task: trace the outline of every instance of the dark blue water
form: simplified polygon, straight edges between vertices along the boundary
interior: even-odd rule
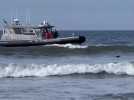
[[[54,44],[56,45],[37,47],[32,47],[10,48],[0,48],[0,99],[3,100],[38,100],[36,99],[43,100],[133,100],[134,98],[134,59],[134,31],[60,31],[60,37],[73,35],[84,35],[87,39],[87,41],[81,45],[74,45],[70,44],[60,45]]]

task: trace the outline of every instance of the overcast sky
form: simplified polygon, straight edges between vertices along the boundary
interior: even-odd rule
[[[24,21],[26,15],[30,15],[31,23],[37,24],[41,22],[42,20],[46,19],[51,23],[58,27],[58,29],[68,29],[73,30],[71,29],[86,30],[134,30],[134,0],[0,0],[0,19],[5,18],[9,20],[11,19],[11,16],[17,17]]]

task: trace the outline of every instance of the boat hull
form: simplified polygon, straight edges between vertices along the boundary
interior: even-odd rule
[[[80,44],[84,42],[85,42],[85,37],[81,36],[74,36],[76,37],[72,37],[60,38],[52,39],[37,41],[26,40],[22,40],[8,41],[0,41],[0,46],[3,47],[20,47],[35,46],[47,45],[56,44],[65,44],[69,43],[74,44]]]

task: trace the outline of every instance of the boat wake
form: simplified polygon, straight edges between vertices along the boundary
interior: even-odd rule
[[[123,74],[130,75],[134,75],[134,63],[132,62],[124,62],[120,63],[114,63],[100,64],[96,64],[92,65],[88,64],[62,64],[64,65],[56,64],[51,65],[41,64],[17,64],[13,63],[7,64],[0,64],[0,76],[1,78],[6,77],[43,77],[56,75],[60,76],[59,75],[63,76],[62,75],[82,74],[89,73],[97,74],[103,72],[105,72],[109,74],[121,75]]]
[[[68,44],[52,44],[54,45],[50,45],[53,46],[64,48],[75,49],[84,49],[89,47],[86,45],[80,45]]]
[[[86,55],[102,53],[104,54],[105,53],[109,53],[107,52],[111,53],[113,52],[118,53],[116,52],[123,53],[132,53],[133,55],[134,47],[134,46],[122,46],[124,45],[118,46],[104,46],[106,45],[96,46],[82,45],[66,44],[54,44],[52,45],[43,46],[35,47],[28,47],[30,48],[24,47],[18,47],[20,48],[11,47],[10,49],[8,48],[0,48],[0,55],[21,55],[19,54],[24,55],[32,55],[36,54],[36,56],[39,55],[37,56],[42,55],[40,56],[49,55],[57,56],[60,55]]]

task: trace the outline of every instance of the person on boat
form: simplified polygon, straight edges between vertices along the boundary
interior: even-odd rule
[[[51,31],[46,28],[46,32],[43,34],[45,34],[45,38],[48,39],[52,39],[53,37],[53,35]]]
[[[53,38],[53,34],[51,30],[52,29],[48,27],[52,26],[46,21],[44,21],[43,24],[45,27],[43,31],[43,38],[46,39],[52,39]]]

